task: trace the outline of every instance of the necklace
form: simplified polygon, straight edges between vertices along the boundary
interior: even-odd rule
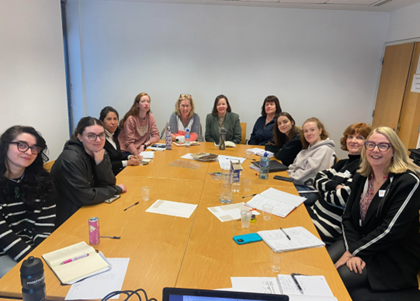
[[[16,179],[10,179],[10,178],[8,179],[16,183],[20,183],[24,177],[25,173],[24,173],[21,175],[22,176]]]

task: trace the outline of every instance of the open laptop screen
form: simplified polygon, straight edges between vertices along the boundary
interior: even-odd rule
[[[190,289],[176,288],[163,288],[163,294],[162,301],[288,301],[289,297],[285,295],[263,294],[258,293],[238,292],[215,290]]]

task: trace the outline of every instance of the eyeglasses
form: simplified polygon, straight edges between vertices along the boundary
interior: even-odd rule
[[[103,132],[97,135],[93,133],[89,133],[85,136],[91,141],[96,141],[98,137],[101,140],[105,140],[106,137],[105,132]]]
[[[370,141],[366,141],[364,144],[366,149],[371,151],[375,149],[375,147],[378,147],[378,149],[380,152],[384,152],[388,150],[392,145],[390,143],[386,143],[384,142],[376,144],[376,143]]]
[[[16,141],[18,142],[11,142],[8,144],[16,144],[17,146],[18,151],[25,153],[28,149],[31,149],[31,153],[34,155],[36,155],[42,151],[42,147],[34,145],[31,148],[26,142],[20,141]]]

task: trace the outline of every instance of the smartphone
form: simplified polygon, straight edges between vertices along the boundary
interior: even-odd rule
[[[114,196],[104,201],[105,202],[109,204],[113,202],[119,198],[120,198],[120,195],[114,195]]]
[[[162,148],[166,148],[166,145],[162,144],[153,144],[152,147]]]
[[[248,243],[261,241],[263,239],[256,233],[250,233],[248,234],[240,235],[232,237],[237,244],[244,244]]]

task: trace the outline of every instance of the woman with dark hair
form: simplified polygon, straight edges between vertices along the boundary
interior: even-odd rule
[[[178,99],[175,105],[175,110],[171,115],[169,120],[169,124],[172,135],[172,141],[175,141],[176,136],[184,136],[187,129],[189,129],[190,133],[190,141],[195,141],[201,136],[200,123],[200,117],[194,111],[195,108],[193,98],[188,94],[181,94]]]
[[[275,122],[275,119],[282,111],[278,98],[274,94],[266,97],[263,104],[261,108],[261,117],[258,118],[254,126],[248,145],[265,145],[273,139],[273,130]]]
[[[268,143],[265,147],[265,149],[274,153],[275,158],[281,161],[284,165],[288,166],[292,164],[297,155],[302,149],[302,144],[300,139],[301,135],[301,130],[295,126],[295,121],[289,113],[285,112],[281,112],[274,123],[278,126],[273,127],[273,140]]]
[[[302,148],[293,163],[289,167],[287,171],[295,186],[300,195],[301,196],[306,198],[305,205],[309,206],[313,205],[320,195],[314,190],[314,180],[317,173],[322,170],[329,168],[334,164],[335,158],[335,143],[329,139],[329,135],[321,121],[314,117],[308,119],[303,123],[302,128],[303,135],[301,136]]]
[[[0,278],[6,273],[55,230],[56,198],[52,177],[42,166],[48,159],[45,153],[47,149],[45,141],[34,128],[26,126],[13,126],[4,132],[0,138],[0,268]]]
[[[134,155],[138,155],[145,150],[150,145],[159,141],[159,134],[154,117],[150,111],[150,97],[147,93],[143,92],[137,95],[131,108],[120,122],[119,126],[121,131],[118,137],[122,151]]]
[[[408,161],[407,150],[395,132],[390,127],[380,127],[373,130],[367,138],[361,153],[361,164],[352,181],[352,191],[348,199],[342,219],[343,231],[343,239],[336,242],[327,249],[343,281],[353,300],[420,300],[417,277],[420,269],[420,244],[419,221],[420,199],[420,180],[415,171],[417,167]]]
[[[342,235],[342,216],[349,194],[350,196],[352,179],[360,165],[360,155],[366,138],[371,131],[371,127],[365,123],[358,123],[350,125],[346,128],[341,139],[341,149],[349,152],[348,159],[341,160],[335,164],[332,168],[318,172],[315,178],[315,187],[318,191],[320,196],[313,206],[307,209],[310,215],[314,224],[317,229],[320,236],[323,241],[330,244],[336,241]]]
[[[105,129],[106,139],[104,147],[107,153],[110,158],[114,175],[116,175],[124,168],[128,165],[133,166],[139,165],[141,158],[136,155],[123,155],[121,151],[119,142],[118,137],[120,130],[118,127],[119,116],[117,111],[111,106],[107,106],[101,110],[99,119],[103,122]]]
[[[229,103],[227,97],[223,95],[218,95],[215,100],[213,108],[212,113],[207,115],[206,119],[206,123],[205,140],[208,142],[214,142],[219,143],[219,137],[221,128],[225,128],[227,132],[226,136],[226,140],[234,142],[235,144],[239,144],[241,141],[241,128],[240,124],[239,115],[231,112],[231,108]]]
[[[60,197],[57,207],[57,226],[61,225],[82,206],[101,203],[115,195],[124,192],[127,190],[124,184],[120,184],[116,185],[116,179],[112,171],[111,162],[104,149],[105,139],[106,139],[105,130],[101,121],[95,118],[87,116],[81,119],[78,124],[70,140],[65,144],[64,149],[52,167],[51,173],[55,179]]]

